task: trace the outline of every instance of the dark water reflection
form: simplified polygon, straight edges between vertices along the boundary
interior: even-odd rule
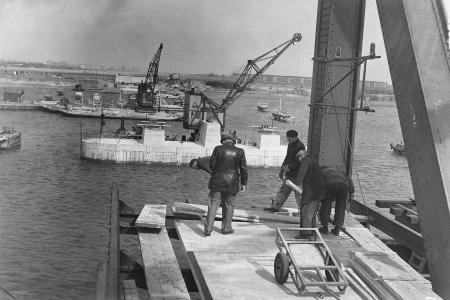
[[[22,149],[0,153],[0,286],[6,289],[19,299],[90,299],[95,291],[95,270],[97,262],[104,258],[107,248],[109,207],[111,182],[115,182],[120,190],[121,198],[131,206],[138,210],[146,203],[164,203],[174,201],[183,201],[187,198],[196,203],[206,203],[208,174],[182,166],[152,165],[123,165],[79,160],[79,141],[80,119],[63,117],[59,115],[35,111],[0,111],[0,125],[13,126],[22,130]],[[384,106],[376,106],[376,114],[358,114],[355,156],[355,164],[364,199],[371,204],[377,199],[406,198],[412,194],[406,159],[392,154],[388,143],[402,141],[396,108],[392,103]],[[236,131],[250,140],[257,136],[248,125],[258,125],[265,122],[270,123],[270,113],[256,112],[256,102],[263,100],[273,108],[279,105],[279,99],[271,96],[250,96],[243,98],[229,110],[228,129]],[[248,191],[238,197],[238,207],[249,208],[251,200],[263,206],[268,203],[280,184],[277,169],[250,169]],[[283,131],[294,128],[300,131],[302,140],[307,141],[308,113],[308,99],[283,98],[283,106],[292,109],[296,118],[293,124],[274,123]],[[91,133],[98,132],[98,119],[82,119],[83,126]],[[119,121],[108,120],[105,130],[111,133],[119,127]],[[168,134],[180,134],[181,123],[170,123]],[[132,123],[127,121],[125,126],[130,127]]]

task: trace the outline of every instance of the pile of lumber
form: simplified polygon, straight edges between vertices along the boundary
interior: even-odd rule
[[[415,201],[410,199],[410,200],[376,200],[376,206],[382,208],[389,208],[390,213],[395,216],[395,220],[401,223],[418,232],[420,232],[420,220]]]
[[[418,274],[403,266],[389,254],[382,252],[353,252],[351,255],[351,260],[350,262],[352,270],[363,280],[366,285],[370,287],[377,296],[382,299],[437,299],[436,294],[432,293],[430,288],[423,288],[430,284]]]

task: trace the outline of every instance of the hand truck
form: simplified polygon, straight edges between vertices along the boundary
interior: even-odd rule
[[[318,286],[330,292],[330,287],[337,287],[340,294],[344,294],[346,289],[349,284],[339,264],[333,256],[318,230],[315,228],[276,228],[276,244],[280,251],[275,257],[274,266],[274,272],[276,281],[280,284],[284,284],[287,280],[288,276],[290,275],[299,293],[306,291],[306,288],[310,286]],[[294,244],[308,244],[313,245],[320,255],[323,260],[323,265],[313,265],[302,262],[296,260],[289,246]],[[306,271],[310,275],[315,271],[317,276],[306,276]],[[323,294],[319,293],[319,296],[323,297]]]

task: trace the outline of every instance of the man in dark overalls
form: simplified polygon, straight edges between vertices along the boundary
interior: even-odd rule
[[[246,160],[244,150],[235,146],[236,139],[231,134],[222,134],[221,139],[222,146],[216,146],[209,161],[209,166],[211,170],[211,175],[208,186],[210,190],[209,194],[208,211],[204,231],[205,236],[210,236],[213,228],[215,217],[219,205],[222,205],[222,234],[234,233],[231,225],[234,212],[236,194],[240,191],[244,191],[247,184],[248,176]]]
[[[335,201],[335,207],[334,222],[335,226],[331,232],[338,236],[340,231],[343,227],[345,216],[345,212],[347,204],[347,200],[353,198],[354,190],[354,186],[352,180],[340,169],[328,167],[323,167],[322,171],[325,177],[326,187],[326,199],[322,202],[319,214],[322,227],[318,228],[320,232],[325,234],[329,232],[328,225],[331,213],[332,202]]]

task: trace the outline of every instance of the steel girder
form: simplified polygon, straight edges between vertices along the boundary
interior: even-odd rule
[[[394,91],[404,142],[407,149],[407,156],[414,194],[420,216],[422,233],[425,244],[425,252],[432,280],[433,290],[445,299],[450,299],[450,287],[448,283],[450,268],[450,153],[450,72],[448,56],[448,46],[443,24],[445,24],[439,11],[440,5],[436,0],[377,0],[378,9]]]
[[[308,148],[312,158],[321,165],[333,166],[341,168],[351,175],[352,163],[352,152],[354,141],[354,124],[356,120],[356,101],[359,78],[359,68],[354,68],[357,63],[353,58],[361,56],[363,26],[364,22],[365,0],[351,0],[345,1],[321,0],[318,5],[314,59],[313,76],[308,143]],[[335,87],[330,89],[345,76],[350,70],[350,74]]]

